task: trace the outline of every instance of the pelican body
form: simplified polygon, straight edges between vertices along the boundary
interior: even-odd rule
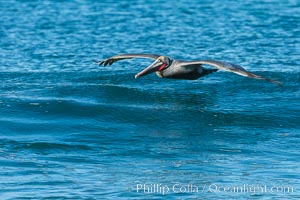
[[[215,72],[219,70],[222,70],[234,73],[243,76],[256,79],[259,79],[271,82],[271,83],[280,85],[281,83],[277,81],[254,74],[248,71],[242,67],[238,65],[227,62],[212,60],[185,61],[173,59],[167,56],[163,56],[154,54],[121,54],[99,61],[95,61],[100,65],[111,65],[115,62],[120,60],[136,58],[147,58],[155,60],[152,64],[134,76],[137,78],[156,72],[157,75],[162,78],[194,80],[207,75]],[[203,65],[208,65],[216,68],[215,69],[207,68],[203,67]]]

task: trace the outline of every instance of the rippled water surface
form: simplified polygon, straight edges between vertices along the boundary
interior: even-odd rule
[[[300,199],[300,115],[300,67],[300,4],[297,0],[231,1],[190,1],[180,0],[175,2],[152,0],[129,1],[91,0],[42,1],[0,0],[0,156],[0,199],[158,199],[162,198],[173,199]],[[237,63],[258,74],[284,82],[282,87],[224,72],[219,72],[195,81],[161,79],[154,74],[135,80],[134,75],[152,62],[146,59],[124,60],[105,68],[98,67],[92,60],[105,58],[119,53],[156,53],[179,59],[215,59]],[[249,189],[234,193],[233,187],[244,187]],[[162,188],[169,190],[163,195]],[[265,187],[266,191],[257,188]]]

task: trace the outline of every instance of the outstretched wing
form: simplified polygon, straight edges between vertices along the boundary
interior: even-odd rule
[[[188,61],[183,63],[183,65],[200,65],[198,64],[205,65],[210,65],[215,67],[221,70],[227,71],[243,76],[251,78],[259,79],[271,82],[271,83],[279,85],[282,85],[282,83],[271,79],[254,74],[248,71],[242,67],[238,65],[226,62],[217,61],[213,60],[201,60],[199,61]]]
[[[107,64],[112,65],[114,62],[125,59],[140,58],[148,58],[157,60],[156,59],[161,55],[151,54],[120,54],[122,55],[118,55],[99,61],[95,61],[97,64],[106,66]]]

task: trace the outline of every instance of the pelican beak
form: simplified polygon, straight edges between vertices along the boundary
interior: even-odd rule
[[[162,61],[158,60],[157,60],[154,62],[149,66],[137,74],[136,73],[135,78],[139,78],[139,77],[147,75],[154,72],[158,71],[160,68],[164,63]]]

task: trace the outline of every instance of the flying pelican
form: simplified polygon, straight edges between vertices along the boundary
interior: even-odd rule
[[[154,54],[121,54],[100,61],[96,61],[97,64],[106,66],[107,64],[111,65],[115,62],[120,60],[136,58],[147,58],[156,60],[152,64],[140,72],[135,75],[135,79],[136,78],[147,75],[151,73],[156,72],[157,75],[162,78],[179,79],[194,80],[207,75],[215,72],[219,70],[222,70],[234,73],[246,77],[268,81],[274,84],[281,85],[281,83],[277,81],[254,74],[246,70],[242,67],[238,65],[227,62],[212,60],[185,61],[173,59],[167,56],[163,56]],[[209,65],[214,67],[217,69],[204,68],[203,65]]]

